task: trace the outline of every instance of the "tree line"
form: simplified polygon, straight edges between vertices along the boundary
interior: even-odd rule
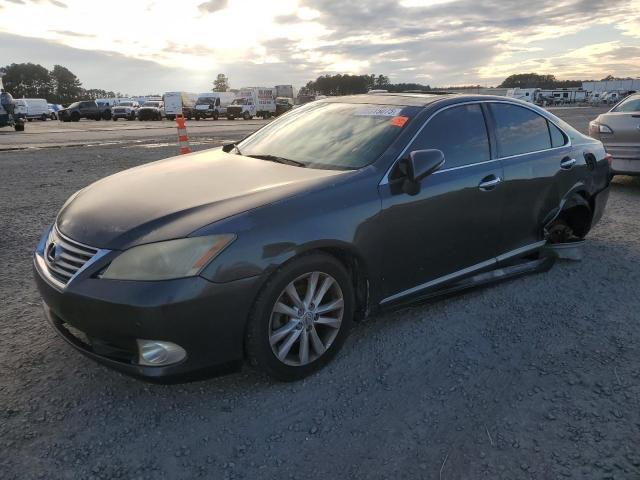
[[[338,74],[336,75],[323,75],[314,80],[308,82],[303,89],[309,92],[315,92],[325,95],[345,95],[365,93],[373,89],[383,89],[393,92],[397,92],[409,90],[427,91],[431,90],[431,86],[414,83],[402,83],[392,84],[387,76],[383,75],[368,74],[362,75]]]
[[[55,65],[51,71],[39,64],[27,63],[13,63],[0,69],[5,90],[17,98],[46,98],[49,102],[67,105],[81,98],[88,99],[127,97],[128,95],[116,92],[99,89],[84,89],[78,77],[65,67],[60,65]]]

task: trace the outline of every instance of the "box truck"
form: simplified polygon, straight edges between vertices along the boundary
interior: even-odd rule
[[[163,95],[164,109],[166,117],[170,120],[174,120],[177,114],[182,114],[185,118],[189,119],[193,118],[195,110],[195,104],[197,101],[198,97],[195,93],[181,92],[168,92]]]
[[[240,90],[231,104],[227,108],[226,115],[229,120],[241,117],[247,121],[255,116],[263,117],[265,119],[275,115],[276,111],[275,94],[275,88],[265,87],[245,87]]]
[[[206,92],[198,95],[198,99],[195,105],[194,116],[196,120],[203,118],[211,118],[217,121],[220,116],[225,116],[227,112],[227,108],[233,101],[236,98],[234,93],[230,92]]]

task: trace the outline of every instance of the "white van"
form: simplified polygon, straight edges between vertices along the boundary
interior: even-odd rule
[[[20,105],[20,110],[23,111],[28,121],[36,119],[44,121],[50,118],[50,114],[48,104],[45,99],[15,99],[16,106]]]

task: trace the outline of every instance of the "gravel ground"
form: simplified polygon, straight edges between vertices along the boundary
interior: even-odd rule
[[[125,168],[172,155],[176,147],[158,144],[11,152],[0,155],[3,187],[0,191],[0,299],[0,479],[228,478],[505,479],[546,479],[565,478],[640,479],[640,297],[637,290],[640,283],[640,178],[620,177],[615,181],[605,218],[590,234],[582,262],[560,262],[550,271],[378,316],[358,324],[335,361],[313,377],[295,384],[277,384],[248,369],[233,375],[185,385],[161,386],[143,383],[97,365],[70,348],[46,325],[31,275],[31,253],[42,229],[50,222],[67,196],[87,183]]]

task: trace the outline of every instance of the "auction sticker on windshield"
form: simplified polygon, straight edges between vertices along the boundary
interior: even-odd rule
[[[368,107],[361,109],[357,110],[354,114],[354,116],[365,116],[388,117],[395,117],[399,115],[402,109],[393,107],[379,106],[381,107]]]

